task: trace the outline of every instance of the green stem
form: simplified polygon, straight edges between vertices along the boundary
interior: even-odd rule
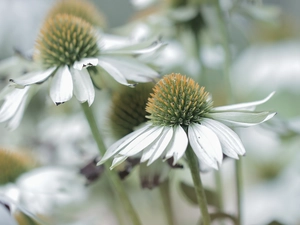
[[[118,175],[115,171],[111,170],[110,169],[110,163],[108,160],[104,165],[106,173],[111,184],[114,189],[118,195],[123,205],[123,206],[129,215],[132,221],[132,224],[137,225],[141,225],[141,222],[139,218],[130,201],[128,196],[123,188],[122,182],[121,181]],[[99,152],[102,156],[106,152],[106,148],[104,142],[100,133],[93,113],[91,108],[89,107],[87,103],[82,103],[84,104],[81,104],[86,118],[90,127],[92,134],[97,144]]]
[[[200,175],[198,163],[195,155],[191,147],[189,145],[186,151],[186,152],[186,155],[189,166],[194,184],[197,199],[202,217],[202,219],[203,225],[209,225],[211,224],[210,220],[210,216],[208,212],[207,202],[205,194]]]
[[[242,159],[240,158],[239,160],[235,160],[235,172],[236,182],[237,200],[237,206],[238,210],[237,215],[237,219],[238,223],[236,224],[241,225],[242,223]]]
[[[214,172],[215,175],[216,189],[218,197],[218,207],[220,212],[223,212],[224,210],[223,195],[222,180],[221,171],[219,170],[215,171]]]
[[[166,180],[166,181],[162,183],[159,185],[159,189],[163,203],[166,212],[166,216],[168,225],[175,225],[174,217],[173,216],[171,200],[170,189],[169,180]]]

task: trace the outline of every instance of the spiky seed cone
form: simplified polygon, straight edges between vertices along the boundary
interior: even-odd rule
[[[85,0],[59,0],[61,1],[57,1],[55,5],[50,9],[47,16],[46,15],[46,20],[47,20],[54,17],[59,14],[68,14],[82,19],[94,26],[104,27],[106,22],[104,17],[102,13],[98,10],[97,11],[97,7],[90,2]]]
[[[150,94],[154,85],[153,83],[148,83],[144,84],[138,84],[135,88],[121,87],[121,90],[113,94],[113,100],[111,108],[111,112],[109,116],[109,120],[111,128],[112,128],[113,134],[116,138],[120,138],[130,133],[138,126],[143,123],[147,121],[146,116],[146,111],[145,109],[148,97],[150,97]]]
[[[46,68],[57,67],[65,65],[69,66],[73,65],[75,61],[78,61],[84,58],[93,57],[97,56],[99,54],[99,50],[97,44],[97,37],[96,32],[92,26],[87,22],[80,18],[71,15],[65,14],[60,14],[46,20],[42,27],[36,43],[35,53],[34,58],[41,61]]]
[[[195,81],[180,74],[176,74],[172,73],[172,74],[164,76],[154,87],[154,92],[149,99],[147,105],[146,110],[150,115],[146,117],[149,118],[154,125],[163,126],[171,126],[178,125],[187,126],[192,123],[200,123],[202,116],[209,112],[212,107],[212,102],[209,98],[209,93],[204,91],[204,87],[200,87]]]
[[[0,185],[2,185],[10,182],[14,182],[16,178],[20,176],[23,173],[27,171],[31,168],[32,168],[33,162],[29,157],[19,152],[5,150],[0,148]]]

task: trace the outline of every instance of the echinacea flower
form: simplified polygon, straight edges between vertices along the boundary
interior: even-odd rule
[[[50,96],[53,102],[58,105],[71,99],[74,94],[81,103],[86,102],[90,105],[93,103],[95,95],[92,79],[87,69],[90,66],[99,66],[110,74],[119,83],[129,86],[136,85],[128,83],[127,80],[138,82],[149,82],[160,75],[149,67],[132,57],[132,55],[137,55],[157,50],[162,45],[159,41],[153,46],[136,49],[136,44],[134,49],[126,49],[123,45],[120,50],[113,47],[112,49],[99,47],[99,40],[98,33],[89,23],[82,19],[68,14],[59,14],[46,20],[41,30],[36,46],[34,58],[42,63],[45,69],[41,71],[30,73],[21,77],[10,80],[12,85],[18,88],[23,88],[30,85],[43,83],[50,78],[52,78],[50,90]]]
[[[128,158],[137,154],[141,154],[141,162],[147,162],[148,166],[161,157],[165,160],[173,157],[175,163],[183,156],[188,145],[190,145],[198,159],[199,163],[217,169],[222,162],[223,157],[223,153],[232,158],[238,159],[238,155],[245,155],[245,150],[243,144],[237,134],[226,125],[250,126],[262,123],[272,118],[277,113],[265,111],[254,111],[255,106],[266,102],[273,94],[260,101],[232,105],[213,108],[213,103],[208,92],[207,92],[194,81],[179,74],[171,74],[166,76],[157,83],[154,88],[154,92],[149,99],[147,105],[146,110],[150,115],[147,117],[151,120],[143,125],[144,126],[124,137],[109,147],[106,153],[98,164],[101,164],[110,158],[114,157],[112,168],[119,164]]]

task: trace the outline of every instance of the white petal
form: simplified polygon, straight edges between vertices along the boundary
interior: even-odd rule
[[[16,225],[18,224],[15,220],[13,216],[11,215],[9,211],[4,205],[0,204],[0,212],[1,224],[10,225]]]
[[[148,66],[136,59],[127,57],[121,57],[123,56],[116,57],[102,56],[98,58],[101,60],[112,65],[119,70],[123,77],[124,77],[128,80],[129,80],[137,82],[150,82],[159,77],[160,75],[154,70]]]
[[[136,86],[133,84],[129,84],[126,79],[124,75],[116,68],[111,64],[99,58],[99,60],[98,65],[108,72],[115,80],[121,84],[128,86]]]
[[[74,94],[78,100],[82,103],[87,101],[90,107],[93,102],[95,97],[95,90],[90,76],[87,70],[86,69],[82,69],[81,71],[75,69],[71,69],[71,71],[73,79],[74,90]]]
[[[21,88],[28,85],[44,82],[55,70],[57,68],[53,67],[43,72],[32,72],[18,78],[14,79],[10,79],[11,85]]]
[[[262,112],[242,111],[231,111],[226,112],[210,112],[209,117],[232,125],[245,126],[251,126],[259,124],[264,122],[272,118],[277,113],[273,112]]]
[[[125,46],[119,47],[114,49],[110,48],[105,49],[102,53],[105,54],[119,54],[136,55],[147,54],[155,52],[165,46],[166,46],[166,43],[161,42],[160,40],[157,40],[151,43],[147,42],[131,43],[129,46],[128,44]]]
[[[213,108],[214,111],[220,111],[237,110],[254,110],[256,106],[260,105],[268,101],[275,93],[276,92],[273,92],[270,94],[265,98],[261,100],[252,102],[236,104],[226,106],[222,106]]]
[[[148,165],[152,164],[153,162],[161,156],[166,148],[169,144],[173,136],[173,127],[164,127],[164,131],[155,144],[157,146],[153,148],[154,150],[152,155],[147,164]]]
[[[12,88],[15,90],[13,90],[5,96],[5,100],[0,109],[0,122],[6,121],[14,116],[20,106],[30,87],[29,86],[22,89],[18,89]]]
[[[146,125],[137,130],[127,135],[121,139],[116,142],[108,148],[105,154],[97,164],[98,165],[102,164],[108,159],[118,153],[122,148],[123,147],[127,145],[134,139],[142,133],[148,129],[153,125],[150,124],[144,124]],[[120,147],[121,145],[121,149]]]
[[[26,103],[27,96],[25,96],[23,101],[21,103],[13,117],[11,118],[7,125],[8,129],[13,130],[15,130],[19,125],[24,114],[25,108],[27,104]]]
[[[221,143],[223,153],[228,156],[233,158],[238,159],[238,155],[244,155],[245,153],[245,149],[240,139],[236,133],[225,125],[217,121],[215,121],[211,119],[204,118],[201,122],[201,124],[205,126],[214,131]]]
[[[221,164],[223,156],[223,155],[220,142],[217,136],[213,131],[206,127],[199,124],[190,124],[188,130],[188,135],[191,147],[201,162],[202,161],[206,164],[216,169],[218,169],[218,164]]]
[[[72,76],[68,67],[69,66],[63,66],[65,67],[60,67],[56,73],[53,77],[50,90],[50,96],[53,102],[57,105],[61,104],[71,99],[73,94],[73,85]]]
[[[122,155],[126,155],[127,157],[132,156],[136,154],[144,149],[149,145],[162,133],[163,129],[163,127],[158,127],[154,126],[156,127],[151,127],[151,129],[145,131],[137,137],[130,143],[125,147],[117,154]]]
[[[168,146],[167,145],[166,151],[165,160],[170,159],[168,158],[174,157],[173,161],[173,165],[175,165],[179,159],[183,156],[186,150],[188,143],[188,139],[186,134],[184,130],[181,126],[177,126],[173,127],[173,135],[171,140]]]
[[[90,66],[97,66],[98,62],[98,58],[85,58],[79,61],[76,61],[73,66],[74,69],[81,70],[84,68],[86,68]]]
[[[119,156],[119,155],[115,157],[110,168],[111,169],[112,169],[119,165],[123,162],[129,157],[125,156]]]

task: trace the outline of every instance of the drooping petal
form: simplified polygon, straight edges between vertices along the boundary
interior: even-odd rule
[[[81,70],[84,68],[86,68],[90,66],[97,66],[98,62],[98,58],[85,58],[83,59],[79,60],[81,61],[76,61],[73,66],[74,69]]]
[[[122,56],[117,57],[101,56],[99,59],[109,64],[118,69],[118,70],[126,80],[129,80],[142,83],[145,82],[150,82],[159,77],[159,74],[154,70],[136,59],[127,57],[120,57]]]
[[[32,72],[20,77],[14,79],[10,79],[11,85],[12,85],[18,88],[22,88],[25,86],[43,82],[54,72],[56,68],[55,67],[51,67],[53,68],[50,68],[45,71],[41,72],[42,71],[36,72]]]
[[[260,105],[268,101],[275,93],[276,92],[272,92],[265,98],[261,100],[252,102],[236,104],[226,106],[222,106],[213,108],[213,111],[221,111],[238,110],[250,110],[250,111],[254,110],[256,106]]]
[[[161,156],[166,148],[169,144],[173,136],[173,128],[171,127],[164,127],[164,131],[163,132],[160,136],[159,139],[155,141],[154,145],[152,146],[152,150],[153,150],[150,158],[147,164],[148,166]]]
[[[127,157],[132,156],[136,154],[144,149],[152,143],[162,132],[164,128],[155,126],[145,131],[133,140],[117,154],[122,155],[126,155]]]
[[[57,105],[61,104],[71,99],[73,94],[73,85],[72,76],[68,67],[69,66],[62,66],[64,67],[60,67],[56,73],[53,77],[53,78],[50,89],[50,96],[53,102]]]
[[[126,43],[128,44],[124,46],[120,46],[117,48],[108,48],[103,50],[105,51],[102,51],[102,54],[116,54],[131,55],[135,56],[136,55],[147,54],[152,53],[157,51],[167,45],[166,44],[166,43],[161,42],[160,40],[157,40],[153,42],[146,42],[130,43]],[[104,45],[106,44],[104,43],[103,43]]]
[[[223,153],[228,156],[232,158],[238,159],[238,155],[244,155],[245,153],[245,149],[240,139],[236,133],[225,125],[217,121],[211,119],[205,118],[201,122],[202,125],[205,126],[214,131],[215,135],[216,134],[220,141]]]
[[[74,90],[74,94],[78,100],[82,103],[87,101],[90,107],[93,102],[95,97],[95,90],[90,76],[87,70],[85,69],[80,70],[72,69],[71,70],[71,71],[73,79]]]
[[[123,147],[127,145],[134,139],[145,131],[149,129],[153,125],[149,124],[145,124],[144,126],[137,130],[127,135],[116,142],[110,146],[107,150],[105,154],[97,164],[97,165],[101,165],[102,164],[108,159],[118,153],[122,148]]]
[[[101,60],[99,57],[99,60],[98,65],[108,72],[115,80],[121,84],[128,86],[134,87],[136,85],[132,84],[129,84],[126,79],[124,75],[124,74],[121,73],[121,71],[114,67],[115,66],[106,61],[101,58]]]
[[[174,158],[173,161],[173,165],[175,165],[179,159],[183,156],[186,150],[188,144],[188,140],[187,136],[185,132],[181,126],[177,126],[173,127],[173,134],[172,138],[167,147],[165,153],[166,151],[165,160],[166,160],[172,157]]]
[[[7,125],[8,129],[12,130],[16,129],[19,125],[23,116],[25,110],[26,104],[26,100],[27,96],[25,96],[23,100],[20,104],[16,112],[12,118],[10,120]]]
[[[221,164],[223,156],[220,142],[217,136],[213,131],[206,127],[199,124],[191,124],[188,128],[188,135],[190,143],[191,146],[195,154],[196,154],[200,161],[216,169],[218,169],[218,165]]]
[[[18,89],[12,88],[12,91],[8,93],[5,97],[5,100],[2,105],[0,109],[0,122],[6,121],[14,116],[20,106],[30,87],[29,86],[22,89]]]
[[[262,112],[242,111],[225,111],[221,112],[212,112],[207,116],[213,119],[233,125],[244,126],[251,126],[259,124],[264,122],[272,118],[277,113],[273,112],[268,112],[266,111]]]
[[[114,159],[110,168],[111,169],[112,169],[119,165],[123,162],[129,157],[127,156],[119,155],[115,157],[114,158]]]

